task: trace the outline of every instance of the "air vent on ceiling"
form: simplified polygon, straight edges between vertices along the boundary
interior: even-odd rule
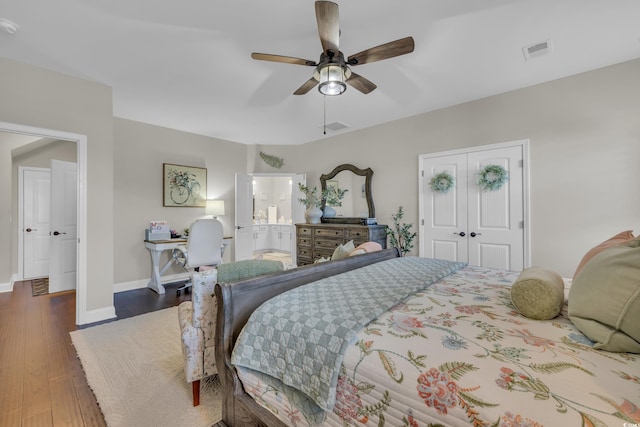
[[[333,132],[340,130],[350,127],[347,125],[341,122],[336,121],[319,127]]]
[[[523,53],[526,60],[533,59],[541,56],[546,55],[552,52],[552,39],[547,39],[547,40],[527,46],[523,47]]]

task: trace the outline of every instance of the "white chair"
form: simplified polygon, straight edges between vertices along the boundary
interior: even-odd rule
[[[191,224],[186,246],[180,246],[173,250],[173,258],[176,263],[181,266],[187,271],[193,270],[198,272],[201,266],[214,266],[222,263],[223,233],[223,228],[221,223],[216,219],[200,219]],[[188,290],[192,285],[191,279],[176,291],[179,296],[182,290]]]

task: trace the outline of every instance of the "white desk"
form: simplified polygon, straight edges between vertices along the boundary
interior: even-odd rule
[[[148,287],[159,294],[164,294],[165,290],[161,278],[165,271],[170,267],[174,259],[170,259],[161,269],[160,266],[161,256],[164,251],[170,251],[181,245],[186,245],[187,241],[188,240],[180,238],[181,239],[175,239],[151,241],[147,240],[144,241],[146,247],[150,252],[152,267],[152,272]],[[226,247],[230,245],[232,237],[224,237],[221,252],[223,257]]]

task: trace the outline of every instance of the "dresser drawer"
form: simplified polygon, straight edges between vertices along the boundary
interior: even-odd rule
[[[342,239],[335,239],[315,237],[313,246],[314,250],[320,248],[325,248],[333,250],[334,249],[343,243]]]
[[[353,239],[354,247],[357,247],[362,244],[369,241],[369,239]]]
[[[312,244],[312,237],[310,236],[298,235],[297,240],[297,245],[300,246],[311,248]]]
[[[297,246],[297,258],[299,259],[304,258],[310,260],[312,259],[312,251],[310,247],[309,248]]]
[[[299,256],[296,260],[296,263],[298,266],[310,264],[313,264],[313,260],[312,262],[311,258],[303,257]]]
[[[314,261],[320,258],[331,258],[333,254],[334,250],[333,248],[319,248],[314,250]]]
[[[302,226],[298,226],[297,229],[297,235],[302,236],[311,236],[313,233],[313,229],[310,227]]]
[[[314,234],[316,238],[321,237],[332,237],[342,239],[345,237],[346,231],[341,228],[326,228],[328,229],[321,228],[317,228]]]
[[[349,240],[357,240],[363,242],[370,240],[369,239],[369,231],[370,230],[362,228],[364,229],[349,230],[345,230],[345,234],[346,234],[345,238]]]

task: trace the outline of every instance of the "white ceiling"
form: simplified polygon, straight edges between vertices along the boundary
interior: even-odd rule
[[[291,93],[312,76],[313,67],[252,60],[251,51],[318,60],[321,50],[312,0],[180,0],[0,0],[0,17],[15,22],[21,29],[13,35],[0,32],[0,55],[113,87],[114,116],[247,144],[297,144],[323,139],[323,97],[315,89],[300,97]],[[377,84],[378,88],[367,96],[350,87],[342,96],[326,98],[326,123],[341,122],[350,127],[331,134],[351,131],[625,61],[640,57],[640,0],[404,0],[400,1],[340,0],[341,50],[346,56],[406,36],[414,36],[416,48],[412,54],[354,67],[354,71]],[[551,38],[554,52],[525,62],[522,48]]]

